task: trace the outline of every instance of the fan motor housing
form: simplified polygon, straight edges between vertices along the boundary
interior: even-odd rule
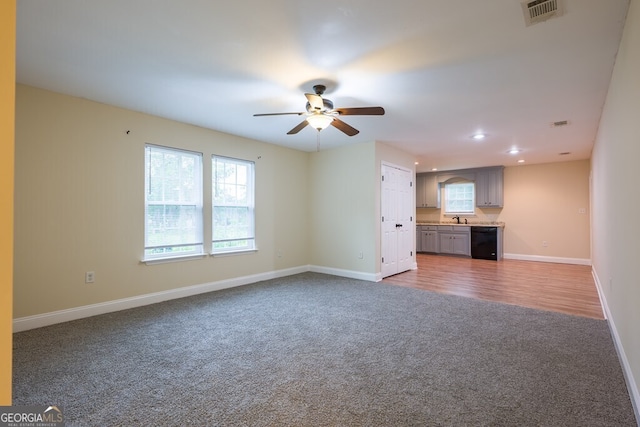
[[[326,111],[333,110],[334,106],[332,101],[327,99],[323,99],[323,107],[322,112]],[[317,111],[309,104],[311,103],[307,102],[306,107],[307,112],[311,113]]]

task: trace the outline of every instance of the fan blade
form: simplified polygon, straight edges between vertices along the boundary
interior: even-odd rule
[[[286,133],[289,135],[297,134],[297,133],[308,125],[308,123],[306,119],[303,121],[295,127],[288,132]]]
[[[353,136],[359,133],[359,131],[346,123],[336,118],[334,118],[334,119],[331,123],[331,125],[335,127],[349,136]]]
[[[385,110],[381,107],[358,107],[356,108],[339,108],[334,110],[341,115],[385,115]]]
[[[283,113],[264,113],[256,114],[252,115],[255,117],[262,116],[268,116],[287,115],[301,115],[305,113],[301,112],[285,112]]]
[[[305,93],[305,95],[309,103],[314,110],[322,111],[324,109],[324,105],[323,98],[320,96],[315,94]]]

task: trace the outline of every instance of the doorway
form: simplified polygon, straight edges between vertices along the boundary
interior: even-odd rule
[[[412,171],[382,162],[381,169],[381,270],[382,278],[412,269],[414,255],[413,246],[413,239],[415,235],[413,219],[413,194]]]

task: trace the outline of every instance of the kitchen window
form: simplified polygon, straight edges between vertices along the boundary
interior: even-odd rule
[[[462,183],[449,183],[445,184],[445,214],[473,214],[475,205],[475,184],[472,182],[464,182]]]
[[[145,145],[145,238],[144,261],[159,259],[180,257],[203,254],[203,229],[202,154],[189,151],[150,145]]]
[[[254,182],[254,162],[213,155],[212,160],[212,229],[213,233],[212,246],[212,253],[216,254],[255,250]]]

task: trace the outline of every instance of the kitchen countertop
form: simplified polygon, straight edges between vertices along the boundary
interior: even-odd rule
[[[481,226],[486,227],[490,226],[504,228],[506,223],[502,222],[480,221],[470,222],[466,224],[464,222],[459,224],[456,222],[417,222],[416,225],[419,226],[426,226],[430,225],[443,226]]]

